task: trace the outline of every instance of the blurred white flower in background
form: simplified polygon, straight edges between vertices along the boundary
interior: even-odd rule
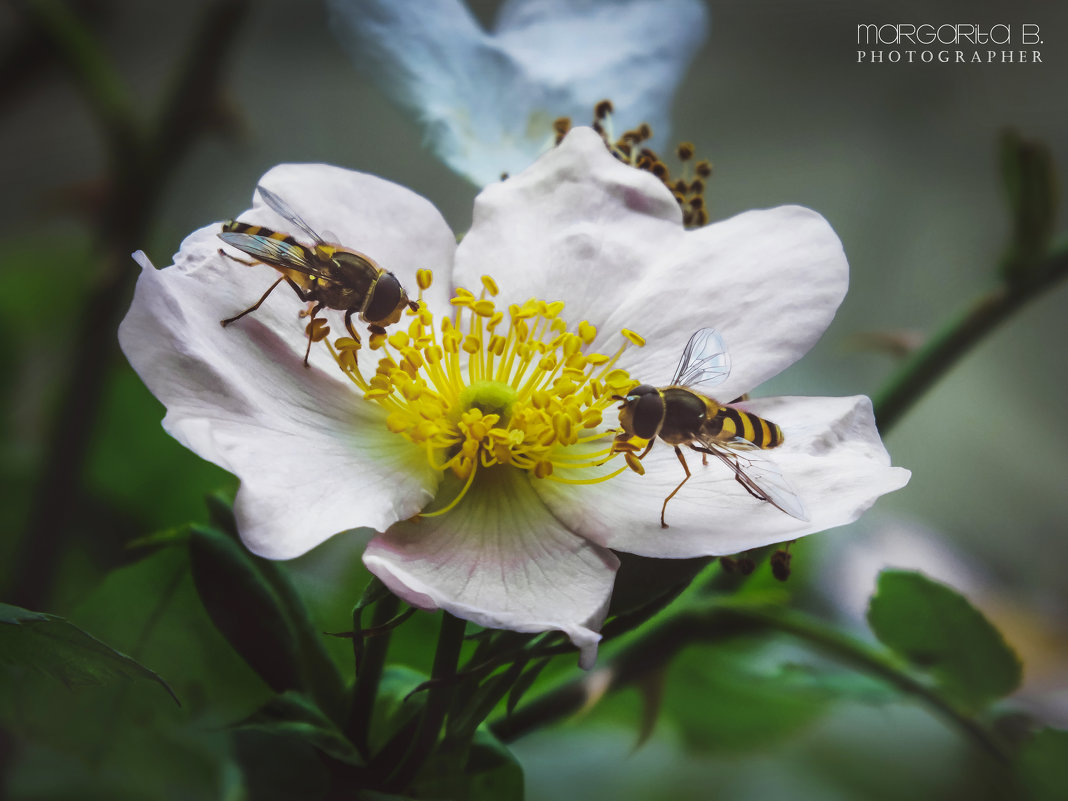
[[[328,0],[335,32],[359,70],[425,127],[427,146],[452,169],[481,187],[526,168],[553,143],[553,120],[568,116],[577,124],[589,123],[596,103],[609,98],[614,106],[614,121],[622,130],[646,122],[653,128],[653,145],[667,141],[670,108],[677,85],[708,32],[707,12],[701,0],[506,0],[499,9],[493,30],[487,33],[460,0],[415,3],[390,0]]]

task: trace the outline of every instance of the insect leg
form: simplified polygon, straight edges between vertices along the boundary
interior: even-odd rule
[[[352,318],[356,310],[354,309],[350,309],[345,312],[344,323],[347,330],[350,335],[358,345],[362,340],[352,324]]]
[[[318,313],[322,308],[323,304],[319,301],[312,309],[309,316],[310,318],[307,328],[308,340],[304,362],[305,368],[310,368],[309,359],[311,346],[315,329],[315,320]]]
[[[676,445],[674,448],[676,454],[685,471],[685,478],[679,484],[665,499],[662,507],[661,524],[664,529],[668,527],[665,521],[666,505],[689,479],[691,475],[681,449]]]
[[[220,321],[221,325],[224,327],[232,323],[260,307],[260,306],[277,286],[284,280],[284,276],[277,279],[267,290],[263,295],[255,304],[234,316]],[[241,261],[239,258],[234,260]]]
[[[252,261],[239,258],[232,255],[226,252],[221,248],[218,248],[218,253],[222,256],[231,260],[247,266],[254,266],[263,262]]]

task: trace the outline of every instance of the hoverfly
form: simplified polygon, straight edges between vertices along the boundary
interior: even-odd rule
[[[697,386],[712,387],[727,379],[730,369],[729,357],[719,333],[710,327],[694,332],[685,348],[670,386],[660,388],[645,384],[634,387],[625,397],[615,396],[621,402],[619,418],[622,429],[613,442],[614,452],[633,450],[628,441],[635,436],[650,441],[638,458],[644,458],[658,437],[673,447],[686,476],[665,499],[661,514],[661,525],[666,528],[665,514],[667,504],[692,476],[680,446],[685,445],[704,456],[714,455],[732,470],[737,481],[753,496],[800,520],[808,520],[802,501],[771,460],[757,454],[762,450],[776,448],[785,440],[782,431],[776,424],[695,391]]]
[[[263,227],[235,221],[227,221],[218,236],[227,244],[253,257],[257,261],[249,262],[230,256],[220,249],[220,254],[245,264],[265,263],[282,274],[255,304],[236,315],[220,322],[224,327],[256,310],[282,281],[286,281],[303,301],[315,304],[301,316],[308,316],[308,342],[303,364],[307,368],[311,345],[316,333],[316,315],[325,308],[345,311],[344,323],[350,335],[359,344],[360,338],[353,326],[352,317],[357,313],[372,333],[385,333],[385,327],[398,321],[405,306],[417,311],[418,303],[410,300],[395,275],[382,268],[364,254],[330,244],[318,234],[280,197],[260,185],[257,190],[270,208],[314,241],[311,246],[301,245],[293,237]]]

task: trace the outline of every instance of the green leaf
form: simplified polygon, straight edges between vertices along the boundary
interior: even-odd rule
[[[543,657],[524,670],[522,674],[513,685],[509,694],[506,706],[506,714],[510,715],[523,696],[532,686],[542,671],[550,663],[551,658]]]
[[[0,604],[0,663],[14,666],[27,667],[58,680],[69,686],[105,684],[116,679],[148,679],[161,685],[180,706],[178,698],[164,679],[128,656],[112,648],[63,618],[49,614],[34,612],[6,604]]]
[[[303,689],[299,657],[295,637],[277,596],[263,577],[249,554],[228,536],[206,527],[194,526],[191,530],[189,545],[192,574],[197,591],[205,608],[216,627],[246,662],[275,692]]]
[[[373,725],[369,739],[372,753],[382,748],[398,733],[415,720],[425,707],[426,699],[426,692],[413,693],[413,691],[428,680],[425,674],[402,665],[389,665],[383,670],[374,704]]]
[[[255,801],[327,801],[331,791],[331,779],[328,769],[317,750],[304,741],[286,734],[250,728],[233,730],[231,734],[236,760],[240,766],[244,781],[243,794],[230,796]]]
[[[524,797],[524,778],[521,766],[509,749],[498,741],[486,728],[480,728],[475,733],[465,761],[454,752],[447,751],[436,755],[428,761],[413,788],[415,795],[422,798],[454,798],[469,801],[521,801]]]
[[[305,742],[334,759],[353,766],[362,766],[364,762],[354,745],[343,734],[333,722],[322,713],[314,703],[300,693],[286,692],[274,698],[248,718],[234,725],[234,729],[252,729],[273,734],[291,735]]]
[[[880,574],[876,593],[872,598],[868,613],[869,624],[879,640],[914,666],[930,673],[947,697],[969,710],[976,710],[1016,689],[1021,681],[1022,671],[1018,658],[994,626],[962,596],[950,587],[936,582],[916,572],[888,570]]]
[[[190,552],[193,575],[198,592],[214,623],[250,666],[277,692],[306,688],[324,710],[335,711],[340,718],[347,703],[342,680],[326,648],[323,635],[312,623],[306,605],[284,569],[279,564],[253,556],[235,540],[236,528],[228,535],[207,527],[193,526],[190,535]],[[226,526],[230,507],[223,496],[216,494],[207,498],[211,516]]]
[[[836,689],[828,689],[829,678],[819,679],[788,661],[803,654],[794,648],[783,646],[779,640],[745,639],[687,648],[669,665],[660,712],[662,723],[677,727],[686,745],[695,751],[729,753],[768,748],[774,743],[786,739],[827,712],[839,695]]]
[[[1026,793],[1024,797],[1033,801],[1058,801],[1064,798],[1068,782],[1068,731],[1047,729],[1037,733],[1035,737],[1020,750],[1016,762],[1017,776]]]
[[[460,704],[454,704],[449,716],[446,738],[466,742],[509,691],[521,674],[528,661],[525,656],[521,656],[504,670],[498,672],[479,683],[473,693]]]

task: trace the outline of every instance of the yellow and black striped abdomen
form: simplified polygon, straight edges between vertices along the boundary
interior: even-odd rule
[[[758,416],[732,407],[722,406],[715,415],[706,422],[703,433],[720,441],[727,441],[736,437],[744,439],[761,449],[770,449],[781,445],[784,440],[783,432],[779,426]]]
[[[223,223],[223,232],[246,234],[252,236],[259,236],[285,243],[292,246],[304,248],[294,238],[288,235],[265,227],[253,225],[233,220]]]

